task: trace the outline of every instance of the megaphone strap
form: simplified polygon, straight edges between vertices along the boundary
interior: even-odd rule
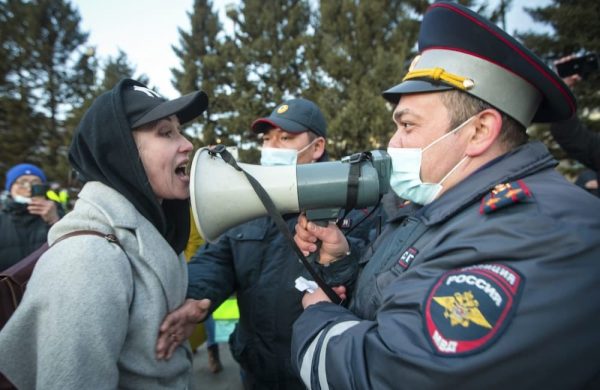
[[[223,160],[234,168],[239,171],[244,172],[244,170],[238,166],[238,165],[234,157],[229,152],[224,145],[220,144],[219,145],[213,146],[208,149],[209,154],[214,155],[220,155]]]
[[[251,175],[243,169],[236,163],[235,159],[226,149],[224,145],[219,145],[209,148],[209,153],[214,154],[219,154],[224,161],[245,175],[254,190],[278,228],[291,245],[296,254],[319,287],[321,288],[332,302],[339,305],[344,302],[320,276],[315,270],[303,254],[296,244],[286,224],[269,195],[259,182]]]
[[[354,209],[356,205],[358,197],[358,191],[361,172],[361,163],[370,158],[370,153],[366,152],[359,153],[356,153],[342,160],[342,162],[349,163],[350,167],[348,175],[346,205],[343,217],[339,219],[337,223],[340,229],[340,225],[352,209]]]

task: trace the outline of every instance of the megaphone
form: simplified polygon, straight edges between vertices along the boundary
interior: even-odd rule
[[[335,162],[281,166],[264,166],[241,163],[236,163],[239,167],[255,178],[265,190],[278,210],[281,214],[305,212],[323,210],[327,211],[345,209],[348,203],[349,179],[352,164],[359,164],[357,181],[353,207],[363,208],[375,205],[379,202],[380,197],[388,191],[391,168],[391,159],[385,151],[375,150],[367,153],[356,154]],[[193,218],[200,233],[207,241],[213,242],[228,229],[251,220],[268,214],[267,210],[245,175],[228,163],[210,148],[205,147],[198,150],[193,159],[190,175],[190,192]],[[366,160],[358,161],[363,154],[367,156]]]

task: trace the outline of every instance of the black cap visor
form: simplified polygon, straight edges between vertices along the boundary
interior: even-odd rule
[[[284,118],[278,117],[276,118],[270,117],[258,119],[254,122],[251,127],[255,132],[260,133],[265,132],[272,128],[280,128],[285,131],[291,133],[300,133],[310,130],[302,125],[296,122]]]
[[[202,91],[197,91],[176,99],[163,102],[147,113],[132,124],[132,128],[136,128],[166,117],[177,114],[180,124],[184,124],[194,119],[204,112],[208,105],[208,96]]]

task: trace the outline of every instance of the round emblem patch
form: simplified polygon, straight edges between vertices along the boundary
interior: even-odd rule
[[[280,114],[281,114],[285,113],[288,109],[289,108],[288,105],[284,104],[285,105],[281,105],[277,110],[277,113]]]
[[[523,277],[507,265],[499,264],[485,264],[449,271],[442,275],[433,286],[425,302],[425,322],[427,335],[437,353],[443,355],[459,355],[480,351],[493,343],[507,326],[514,313],[523,283]]]

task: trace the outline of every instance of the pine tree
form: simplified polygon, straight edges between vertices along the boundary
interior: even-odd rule
[[[5,2],[0,2],[0,52],[2,60],[0,66],[0,157],[0,174],[4,178],[4,172],[12,166],[20,162],[27,161],[40,164],[40,160],[35,152],[37,148],[37,134],[45,128],[44,117],[37,116],[32,108],[31,87],[28,83],[25,74],[30,67],[25,48],[27,29],[18,21],[26,16],[29,7],[21,1],[10,0]]]
[[[112,57],[109,56],[102,69],[103,78],[100,83],[96,86],[95,97],[104,92],[111,89],[123,78],[132,78],[146,85],[149,85],[149,79],[145,74],[137,75],[136,72],[136,68],[129,60],[125,52],[119,50],[116,56]]]
[[[81,31],[79,25],[81,20],[78,11],[67,1],[39,0],[31,3],[31,12],[27,21],[32,33],[35,38],[31,53],[35,59],[34,70],[35,80],[30,80],[35,87],[40,93],[36,106],[45,108],[48,112],[48,127],[42,138],[44,145],[46,169],[50,177],[60,179],[68,177],[68,165],[66,160],[65,135],[65,130],[63,125],[64,111],[68,109],[72,103],[78,99],[72,83],[78,79],[73,76],[72,70],[78,59],[77,49],[87,41],[88,34]],[[76,87],[81,87],[81,83],[76,83]]]
[[[224,111],[223,96],[217,93],[220,87],[228,82],[224,75],[223,70],[226,64],[226,58],[220,54],[220,44],[218,36],[222,29],[218,16],[212,9],[212,0],[195,0],[192,13],[188,13],[191,29],[189,33],[179,28],[179,47],[173,46],[174,53],[181,59],[182,69],[172,69],[173,79],[173,85],[182,95],[197,90],[203,90],[209,97],[209,105],[205,115],[207,120],[201,129],[196,125],[193,140],[197,145],[207,145],[221,143],[228,145],[234,144],[228,138],[228,134],[222,130],[217,119]]]
[[[245,147],[256,138],[249,126],[255,119],[269,114],[276,105],[287,99],[302,96],[308,85],[306,78],[306,46],[311,28],[309,2],[305,0],[247,0],[241,2],[239,9],[229,8],[227,15],[234,23],[234,34],[225,38],[220,54],[227,58],[227,63],[223,69],[229,81],[221,86],[217,94],[223,97],[224,114],[220,121],[239,146]],[[246,153],[242,150],[240,154],[245,161],[257,162],[258,153],[254,152]]]
[[[334,159],[361,150],[368,150],[384,146],[394,130],[391,120],[391,111],[381,96],[382,91],[400,82],[406,70],[404,65],[415,43],[419,25],[419,17],[429,4],[425,1],[378,0],[361,1],[338,0],[320,2],[320,15],[309,54],[312,75],[310,91],[329,119],[329,138],[328,149]]]
[[[42,165],[49,177],[61,179],[65,175],[66,165],[65,130],[63,125],[64,115],[72,103],[82,99],[78,96],[85,87],[76,76],[75,68],[79,73],[85,64],[78,50],[87,40],[87,34],[82,32],[79,27],[80,17],[76,9],[67,1],[37,0],[33,1],[9,0],[2,4],[2,24],[0,37],[5,57],[2,59],[9,64],[2,67],[3,77],[0,92],[2,110],[13,110],[5,118],[0,131],[0,150],[5,164],[9,166],[22,161],[32,161]],[[22,135],[13,133],[22,130]]]

